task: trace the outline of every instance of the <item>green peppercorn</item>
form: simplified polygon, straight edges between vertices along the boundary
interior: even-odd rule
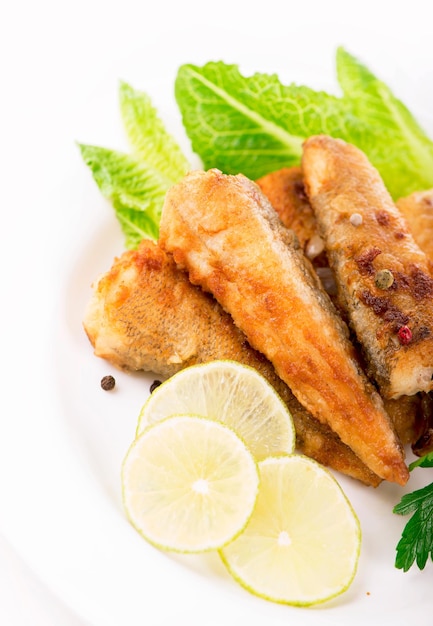
[[[384,290],[389,289],[392,285],[394,281],[394,277],[392,273],[389,269],[382,269],[377,272],[375,276],[375,283],[378,288]]]

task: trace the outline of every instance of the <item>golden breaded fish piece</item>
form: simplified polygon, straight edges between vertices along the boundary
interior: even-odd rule
[[[341,140],[322,135],[309,138],[304,144],[302,163],[306,188],[317,219],[319,230],[325,241],[329,262],[335,274],[339,291],[339,302],[344,306],[351,325],[367,357],[367,361],[384,397],[394,398],[433,390],[433,280],[429,272],[426,256],[416,244],[406,222],[392,200],[378,172],[358,148]]]
[[[431,272],[433,273],[433,189],[415,192],[408,196],[397,201],[397,206],[409,225],[410,229],[417,244],[424,252],[428,259]]]
[[[92,298],[87,308],[84,320],[84,328],[95,350],[95,355],[106,359],[121,369],[152,371],[166,378],[185,367],[204,360],[206,350],[210,355],[218,353],[223,357],[242,361],[251,351],[243,335],[233,324],[229,316],[221,313],[221,308],[212,297],[193,287],[162,249],[148,241],[144,240],[137,251],[127,251],[113,263],[111,269],[96,282]]]
[[[160,245],[172,254],[177,264],[188,271],[191,282],[212,293],[246,336],[251,345],[266,356],[303,406],[322,423],[328,424],[371,470],[384,479],[405,485],[409,473],[404,462],[404,453],[380,398],[359,367],[345,326],[306,259],[296,244],[297,240],[291,231],[284,228],[275,211],[258,186],[243,175],[227,176],[216,170],[192,172],[167,192],[160,225]]]
[[[186,274],[177,268],[172,258],[153,242],[144,240],[136,251],[128,250],[115,260],[110,270],[96,281],[83,323],[96,355],[106,359],[121,369],[151,371],[164,378],[190,365],[220,359],[232,359],[255,368],[272,384],[289,408],[295,424],[297,448],[306,455],[331,468],[369,485],[377,486],[382,480],[364,465],[349,447],[345,445],[331,429],[317,421],[301,406],[285,383],[279,378],[270,362],[248,344],[244,335],[234,324],[231,318],[211,296],[189,282]]]

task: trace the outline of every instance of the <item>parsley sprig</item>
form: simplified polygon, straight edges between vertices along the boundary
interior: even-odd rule
[[[394,507],[393,512],[400,515],[413,514],[405,526],[400,540],[397,545],[397,551],[395,564],[397,568],[407,572],[415,562],[420,570],[424,569],[429,557],[433,560],[433,483],[403,496],[399,504]],[[408,469],[412,470],[416,467],[433,467],[433,452],[431,452],[411,464]]]

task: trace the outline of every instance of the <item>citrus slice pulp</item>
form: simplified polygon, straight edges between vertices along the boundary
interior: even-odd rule
[[[183,416],[171,417],[148,427],[135,439],[125,457],[122,468],[123,503],[128,517],[134,527],[150,542],[163,549],[181,552],[200,552],[219,548],[231,540],[244,528],[252,512],[258,491],[259,479],[256,461],[238,436],[223,424],[197,416]]]
[[[243,533],[219,552],[231,575],[243,586],[255,595],[273,601],[292,605],[305,606],[321,603],[344,592],[350,585],[355,575],[360,551],[361,535],[359,522],[348,500],[333,476],[316,462],[302,455],[289,455],[265,459],[259,465],[261,486],[253,513]]]

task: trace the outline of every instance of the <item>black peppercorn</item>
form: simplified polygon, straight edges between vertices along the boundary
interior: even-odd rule
[[[158,380],[154,380],[152,384],[151,383],[150,388],[149,390],[151,394],[156,388],[162,384],[161,381]]]
[[[115,386],[115,380],[113,376],[109,375],[105,376],[101,379],[101,386],[103,390],[107,391],[112,390]]]

